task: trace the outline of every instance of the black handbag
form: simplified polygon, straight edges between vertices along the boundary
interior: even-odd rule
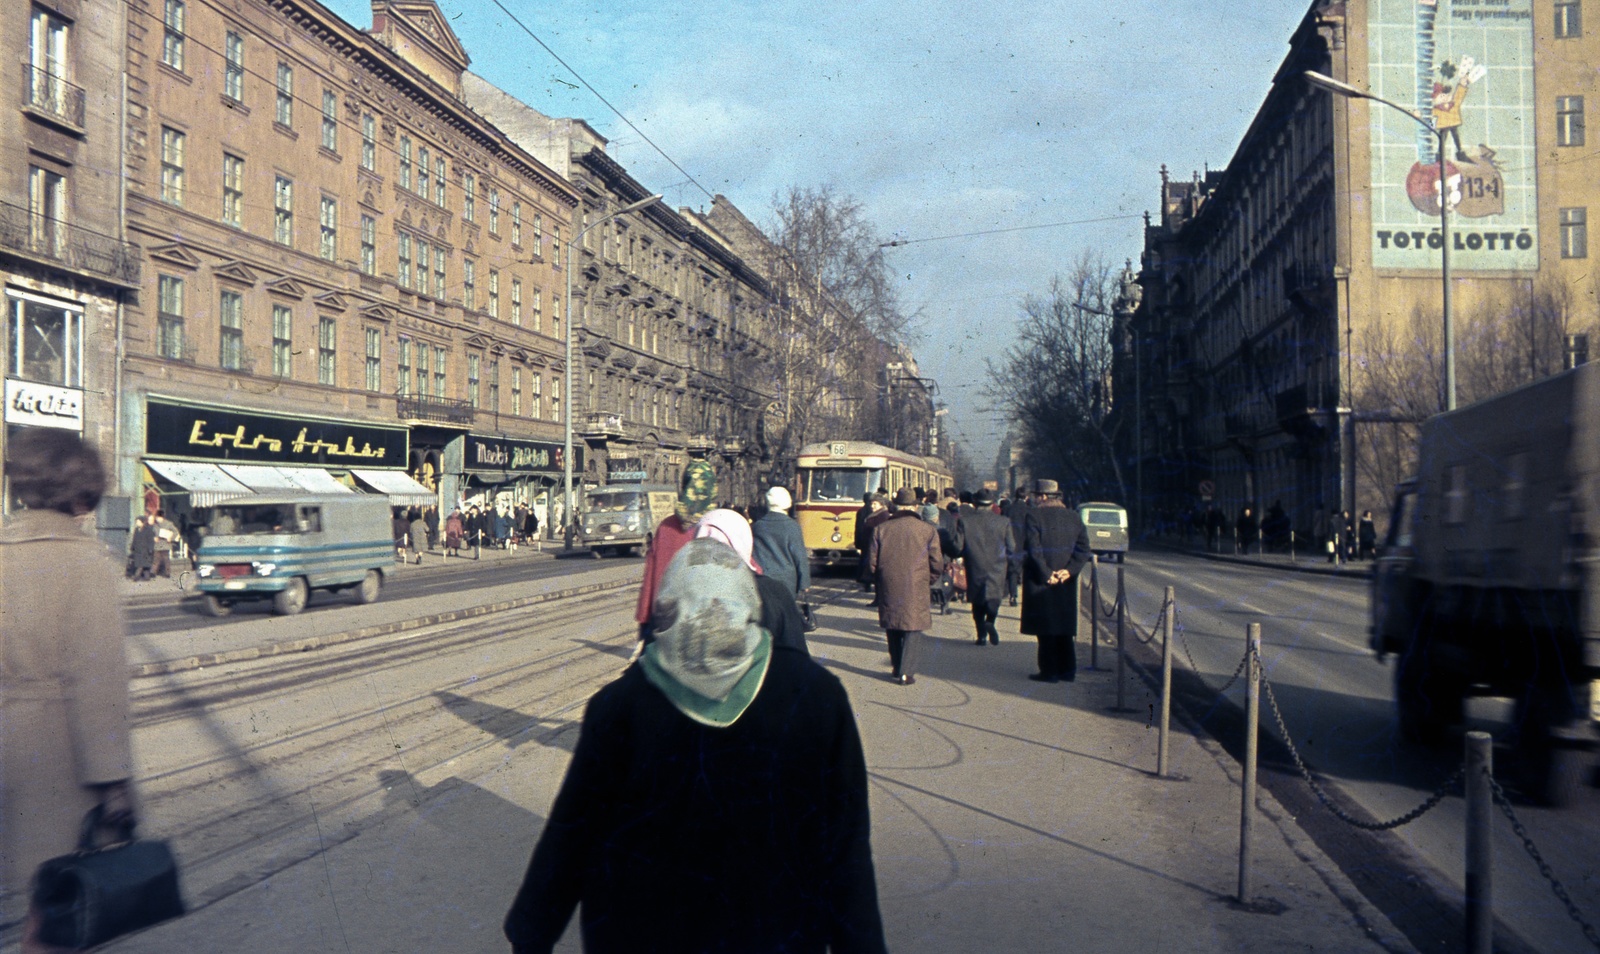
[[[132,821],[118,831],[119,842],[96,848],[95,833],[102,825],[102,808],[98,805],[85,815],[77,852],[44,861],[34,875],[32,901],[40,921],[39,939],[47,944],[76,949],[91,947],[122,935],[184,914],[176,862],[166,841],[135,839]]]
[[[799,604],[802,620],[802,632],[809,633],[814,631],[819,627],[810,601],[801,601]]]

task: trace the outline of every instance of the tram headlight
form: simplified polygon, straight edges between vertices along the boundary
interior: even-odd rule
[[[842,539],[841,533],[837,527],[835,527],[830,538],[832,543],[840,543]]]

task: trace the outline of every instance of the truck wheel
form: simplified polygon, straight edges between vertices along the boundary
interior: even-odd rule
[[[273,611],[279,615],[296,615],[304,609],[308,601],[308,590],[304,579],[296,577],[290,580],[286,587],[273,596]]]
[[[365,605],[373,603],[378,599],[382,584],[381,574],[376,569],[369,569],[361,582],[355,589],[355,601],[360,604]]]
[[[1432,747],[1443,742],[1450,722],[1448,714],[1453,709],[1442,696],[1438,678],[1428,678],[1425,661],[1419,659],[1420,653],[1406,653],[1399,658],[1395,676],[1395,693],[1398,729],[1402,741]],[[1453,708],[1460,709],[1459,698]]]
[[[1556,726],[1564,721],[1550,701],[1561,690],[1544,687],[1532,691],[1534,701],[1522,700],[1518,708],[1518,730],[1515,748],[1516,775],[1519,785],[1531,799],[1552,807],[1566,807],[1577,799],[1586,782],[1589,753],[1557,737]]]
[[[1546,785],[1546,802],[1553,807],[1568,807],[1575,803],[1589,784],[1593,771],[1592,752],[1564,746],[1556,749],[1552,754]]]
[[[228,617],[232,611],[232,604],[219,598],[213,594],[205,594],[203,602],[208,615],[218,618]]]

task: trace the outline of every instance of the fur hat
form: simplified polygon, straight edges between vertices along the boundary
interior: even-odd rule
[[[1058,483],[1054,480],[1041,478],[1034,481],[1033,493],[1037,495],[1048,496],[1060,496],[1060,491]]]
[[[893,499],[894,504],[898,507],[908,507],[915,506],[918,502],[916,495],[912,488],[908,487],[902,487],[896,493]]]
[[[767,490],[765,498],[768,509],[776,511],[788,511],[791,507],[793,502],[790,493],[783,486],[773,486]]]

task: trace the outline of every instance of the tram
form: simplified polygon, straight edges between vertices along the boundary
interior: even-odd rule
[[[797,458],[797,484],[793,514],[800,525],[804,543],[814,566],[855,565],[861,557],[854,547],[855,519],[867,493],[881,492],[891,496],[904,486],[940,492],[954,485],[946,464],[937,458],[919,456],[869,442],[835,441],[803,446]]]

